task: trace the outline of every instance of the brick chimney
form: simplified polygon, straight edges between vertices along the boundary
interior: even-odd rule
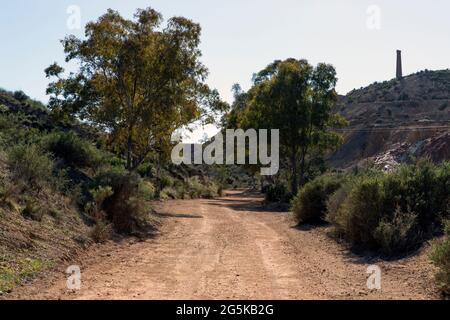
[[[401,50],[397,50],[397,64],[396,77],[399,81],[400,80],[403,78],[402,69],[402,61]]]

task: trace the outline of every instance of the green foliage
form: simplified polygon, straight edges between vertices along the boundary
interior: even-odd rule
[[[282,202],[289,201],[290,195],[285,185],[280,183],[275,183],[277,184],[270,185],[265,188],[264,187],[265,197],[266,201],[271,202]]]
[[[407,252],[412,249],[415,249],[420,242],[421,234],[417,227],[417,214],[409,212],[402,212],[398,207],[392,218],[384,217],[380,222],[374,233],[374,238],[381,247],[382,251],[388,255],[392,255],[399,252]]]
[[[112,228],[110,224],[102,220],[98,220],[95,224],[91,229],[89,235],[94,242],[99,243],[103,243],[110,239],[113,232]]]
[[[22,258],[18,259],[12,263],[9,261],[3,261],[3,257],[0,256],[0,294],[4,293],[9,292],[18,284],[24,281],[29,280],[34,276],[41,270],[49,265],[49,263],[38,259],[26,258]]]
[[[326,174],[315,179],[308,183],[301,189],[299,191],[297,195],[292,202],[292,209],[297,222],[299,223],[315,223],[324,221],[327,210],[327,202],[330,196],[340,188],[342,181],[342,177],[334,174]]]
[[[0,115],[0,144],[5,148],[15,146],[19,143],[24,144],[34,144],[38,143],[41,137],[40,131],[36,128],[27,128],[24,123],[27,118],[26,116],[10,114],[6,114],[4,115]]]
[[[163,189],[160,194],[160,199],[164,201],[176,199],[183,197],[183,195],[181,195],[179,191],[171,187],[167,187]],[[183,192],[184,194],[184,191]]]
[[[206,188],[202,194],[201,197],[207,199],[212,199],[216,197],[224,195],[223,194],[223,188],[216,183],[211,181],[207,184]]]
[[[29,99],[29,97],[22,91],[15,91],[13,96],[14,96],[15,99],[20,102],[23,102]]]
[[[154,177],[156,174],[156,169],[152,163],[148,162],[144,162],[137,168],[137,172],[143,177]]]
[[[103,210],[105,200],[112,196],[114,194],[110,186],[100,186],[95,189],[91,190],[92,201],[87,203],[85,207],[85,211],[94,219],[95,223],[90,232],[90,237],[97,243],[103,243],[111,237],[112,232],[112,228],[110,224],[106,220],[106,214]]]
[[[405,253],[417,247],[442,229],[442,220],[448,217],[450,200],[450,169],[448,161],[438,166],[426,160],[421,160],[415,165],[405,165],[392,173],[381,173],[365,172],[354,175],[329,199],[327,220],[334,224],[336,231],[356,246],[380,250],[384,253],[389,255]]]
[[[139,183],[138,188],[138,192],[139,196],[138,197],[147,201],[150,201],[155,199],[155,195],[156,189],[154,185],[149,181],[145,180],[141,180]]]
[[[381,192],[378,177],[368,177],[359,179],[348,195],[337,214],[336,219],[334,222],[338,230],[344,233],[348,240],[359,245],[366,246],[371,246],[373,243],[372,231],[376,229],[381,218]]]
[[[169,175],[165,174],[160,177],[160,184],[162,189],[167,188],[173,187],[175,182],[173,177],[172,177]]]
[[[50,183],[54,181],[53,176],[54,163],[50,156],[44,152],[36,145],[18,145],[11,148],[8,152],[8,163],[15,177],[34,187],[42,186]]]
[[[450,220],[447,220],[445,224],[445,236],[443,239],[434,241],[431,256],[432,261],[439,270],[436,275],[436,283],[438,287],[441,291],[444,296],[450,296]]]
[[[82,139],[72,132],[65,133],[61,132],[55,132],[46,137],[43,142],[44,148],[54,155],[56,157],[63,159],[69,165],[83,168],[88,167],[95,168],[99,166],[103,159],[101,152],[88,141]]]
[[[280,129],[281,157],[288,161],[290,172],[291,190],[295,195],[300,179],[300,184],[304,183],[308,155],[314,150],[324,150],[335,147],[340,143],[341,139],[339,135],[331,131],[330,128],[343,126],[347,123],[342,117],[333,112],[337,97],[335,90],[337,79],[334,67],[326,64],[320,64],[315,67],[311,66],[306,60],[297,60],[292,58],[282,61],[277,60],[255,75],[253,81],[253,87],[244,94],[240,89],[235,91],[235,102],[229,115],[224,118],[226,127],[237,125],[242,128],[267,129]]]
[[[50,84],[47,91],[51,96],[49,105],[55,115],[64,118],[82,118],[106,128],[116,149],[127,156],[127,169],[134,169],[142,163],[150,152],[167,153],[173,131],[205,116],[211,120],[215,111],[222,111],[227,105],[221,102],[217,91],[209,89],[205,82],[208,71],[200,61],[201,53],[199,48],[201,29],[199,25],[184,17],[172,17],[164,27],[161,14],[150,8],[143,10],[137,10],[133,20],[124,19],[117,11],[110,10],[96,21],[87,24],[84,40],[70,36],[62,41],[67,62],[76,61],[83,67],[66,78],[61,77],[64,69],[55,63],[45,70],[47,77],[53,77],[57,80]]]
[[[138,174],[130,172],[121,168],[111,168],[100,173],[94,181],[95,189],[106,190],[105,188],[112,190],[112,194],[103,200],[102,208],[105,213],[105,219],[111,223],[115,231],[122,233],[143,236],[154,229],[150,221],[151,209],[146,201],[150,196],[148,193],[149,189],[149,185],[143,186],[142,178]]]
[[[37,202],[32,200],[33,199],[26,199],[26,204],[21,213],[23,217],[36,221],[41,221],[43,217],[44,213],[44,212]]]
[[[338,189],[332,194],[329,197],[326,204],[327,208],[327,212],[325,218],[326,222],[332,223],[336,226],[339,226],[342,222],[340,221],[341,217],[340,212],[341,208],[347,198],[349,194],[352,190],[357,179],[356,173],[352,173],[345,176],[343,180],[339,189]]]
[[[103,209],[103,205],[105,200],[115,194],[110,186],[98,186],[97,188],[90,191],[91,196],[93,201],[87,203],[85,207],[85,211],[91,215],[94,218],[98,220],[103,218],[104,214]]]
[[[194,199],[196,198],[200,198],[204,189],[204,185],[203,184],[197,176],[196,176],[188,179],[186,183],[190,198]]]
[[[167,186],[161,191],[160,198],[161,200],[180,199],[190,199],[205,198],[210,199],[218,196],[220,191],[220,187],[213,181],[205,177],[201,178],[197,176],[192,176],[194,177],[187,178],[186,181],[178,181],[174,182],[171,186]]]
[[[233,173],[229,172],[232,170],[227,170],[227,166],[225,165],[218,165],[213,168],[213,169],[215,173],[214,177],[215,181],[218,186],[218,190],[219,196],[222,196],[224,191],[229,185],[229,181],[230,175]],[[242,175],[242,174],[243,173],[239,174]]]
[[[195,176],[188,179],[186,183],[186,187],[189,195],[191,199],[200,198],[215,198],[218,194],[218,186],[214,183],[205,178],[204,178],[202,182],[198,176]]]

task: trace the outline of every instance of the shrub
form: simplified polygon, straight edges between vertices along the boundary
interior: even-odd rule
[[[450,163],[446,162],[437,166],[433,164],[427,159],[422,159],[415,165],[402,166],[397,173],[392,174],[389,178],[398,180],[399,187],[395,190],[397,197],[394,203],[400,203],[403,210],[410,210],[417,214],[418,224],[420,228],[424,231],[425,235],[431,235],[442,230],[442,222],[446,217],[448,213],[448,206],[450,199]]]
[[[191,199],[193,199],[200,198],[205,188],[204,184],[201,182],[198,176],[193,176],[195,177],[188,178],[186,182],[186,188],[189,195]]]
[[[90,191],[93,200],[85,205],[85,211],[94,219],[95,223],[90,232],[90,237],[97,243],[102,243],[111,237],[112,232],[112,228],[110,224],[105,221],[106,214],[103,210],[104,201],[109,197],[113,195],[112,188],[108,186],[106,187],[101,186],[96,189]]]
[[[99,220],[95,224],[90,231],[90,236],[94,242],[99,243],[103,243],[110,239],[112,234],[112,229],[111,224],[109,224],[104,221]]]
[[[149,162],[146,162],[142,164],[137,168],[137,172],[143,177],[154,177],[156,174],[156,169],[153,165],[153,164]]]
[[[337,229],[345,235],[348,240],[355,244],[371,247],[374,246],[372,231],[376,229],[381,218],[381,202],[382,196],[378,178],[374,177],[361,178],[354,186],[342,204],[337,214],[335,222]]]
[[[172,187],[167,187],[163,189],[160,194],[160,199],[164,201],[172,199],[172,200],[177,199],[181,196],[180,195],[179,191]]]
[[[10,149],[8,153],[8,163],[15,177],[20,179],[32,186],[41,186],[46,183],[53,181],[52,172],[53,174],[54,164],[51,158],[44,152],[35,145],[18,145]]]
[[[103,210],[103,206],[106,199],[112,196],[114,193],[110,186],[100,186],[90,191],[91,197],[92,197],[92,201],[86,204],[85,209],[90,216],[96,220],[99,220],[103,219],[105,214]]]
[[[266,201],[271,202],[281,202],[288,201],[290,197],[290,195],[287,190],[286,186],[283,184],[277,184],[273,185],[266,186],[264,191],[265,193],[265,197]]]
[[[220,187],[214,182],[206,178],[201,178],[198,176],[187,178],[185,182],[177,180],[172,186],[166,187],[161,191],[160,196],[160,200],[181,199],[189,199],[206,198],[210,199],[215,197],[219,195]]]
[[[292,202],[292,209],[298,223],[323,222],[327,211],[327,202],[329,197],[338,190],[341,185],[342,178],[340,176],[331,174],[319,177],[306,184],[303,188],[300,189],[297,195]]]
[[[160,183],[161,189],[172,187],[174,186],[174,180],[171,176],[167,175],[162,175],[160,179]]]
[[[325,218],[326,222],[332,223],[336,225],[340,225],[339,218],[340,218],[339,213],[344,202],[347,198],[352,189],[355,182],[352,176],[348,177],[346,179],[341,183],[341,187],[331,195],[329,197],[327,201],[327,212]]]
[[[441,240],[435,241],[433,244],[433,249],[431,254],[431,258],[436,267],[440,268],[435,277],[437,286],[441,291],[444,296],[450,296],[450,232],[450,220],[447,220],[445,227],[445,238]]]
[[[29,219],[36,221],[41,221],[43,217],[44,213],[44,212],[38,204],[34,201],[30,199],[27,199],[26,204],[24,208],[21,213],[24,218]]]
[[[22,91],[15,91],[13,95],[16,100],[20,102],[23,102],[29,99],[29,97]]]
[[[328,213],[326,219],[335,226],[336,231],[356,246],[380,250],[387,255],[404,253],[416,248],[422,243],[442,230],[442,222],[448,215],[450,200],[450,166],[448,162],[437,166],[426,160],[421,160],[415,165],[403,165],[397,171],[390,173],[375,173],[371,172],[357,173],[346,181],[338,191],[331,196],[327,203]]]
[[[147,201],[150,201],[155,199],[155,194],[156,190],[153,184],[150,182],[146,180],[141,180],[138,185],[138,197]]]
[[[113,168],[99,174],[95,180],[96,187],[110,187],[112,191],[112,195],[106,198],[103,203],[102,208],[106,214],[106,219],[111,222],[115,231],[122,233],[143,236],[153,230],[153,226],[149,221],[151,209],[147,204],[147,200],[143,198],[142,179],[138,174],[129,172],[121,168]]]
[[[398,207],[392,219],[384,218],[379,224],[374,234],[374,238],[379,244],[383,252],[389,255],[392,255],[397,253],[406,252],[411,249],[415,249],[420,242],[420,235],[417,229],[417,215],[411,212],[402,212]]]
[[[221,183],[218,187],[217,192],[219,197],[223,197],[224,195],[224,187]]]
[[[219,188],[215,183],[205,178],[204,178],[202,182],[198,176],[190,177],[186,182],[186,187],[188,194],[191,199],[200,198],[213,198],[217,196]]]
[[[210,181],[207,184],[205,189],[202,193],[201,197],[207,199],[212,199],[218,196],[222,196],[223,192],[223,189],[218,185],[214,182]]]
[[[73,131],[68,133],[53,133],[47,136],[44,140],[44,145],[47,150],[57,157],[63,159],[69,165],[83,168],[86,167],[96,168],[102,161],[102,155],[100,151],[89,142],[80,138]]]
[[[21,188],[16,184],[10,184],[8,183],[4,185],[2,184],[0,187],[0,203],[5,204],[14,197],[15,194],[19,193]]]

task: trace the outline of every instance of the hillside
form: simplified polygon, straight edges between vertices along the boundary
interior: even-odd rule
[[[75,193],[70,194],[76,189],[62,185],[69,181],[62,177],[63,170],[67,170],[68,166],[62,163],[57,165],[51,158],[39,151],[32,142],[40,139],[50,132],[62,131],[64,126],[52,120],[46,107],[39,102],[31,100],[22,92],[8,92],[1,89],[0,94],[0,294],[7,292],[23,281],[31,279],[38,273],[74,256],[92,242],[89,238],[89,228],[79,212]]]
[[[72,258],[91,245],[126,236],[145,238],[153,235],[159,220],[152,208],[155,201],[174,199],[211,198],[219,194],[223,188],[216,183],[226,180],[228,173],[219,168],[209,168],[202,166],[175,166],[168,162],[159,165],[158,156],[152,155],[134,171],[126,171],[122,154],[111,149],[104,134],[95,127],[79,121],[58,118],[43,104],[28,97],[25,93],[0,90],[0,295],[13,289],[18,285]],[[224,183],[237,183],[228,178]]]
[[[426,154],[436,161],[441,161],[450,157],[450,69],[439,71],[422,71],[405,77],[400,81],[395,79],[381,83],[375,83],[367,87],[351,91],[348,95],[339,97],[338,107],[341,114],[350,122],[350,126],[344,130],[345,144],[329,158],[329,163],[336,167],[348,167],[356,164],[363,159],[372,158],[381,165],[391,165],[386,162],[403,162],[412,157],[419,157]]]

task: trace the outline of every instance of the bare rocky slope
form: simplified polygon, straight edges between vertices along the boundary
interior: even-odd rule
[[[336,167],[345,168],[353,166],[366,159],[372,159],[381,166],[386,167],[428,154],[435,162],[450,158],[450,69],[437,71],[422,71],[405,77],[401,80],[394,79],[380,83],[375,83],[365,88],[351,91],[348,95],[339,97],[338,105],[339,111],[350,123],[349,127],[343,130],[345,142],[342,147],[329,157],[329,163]]]

